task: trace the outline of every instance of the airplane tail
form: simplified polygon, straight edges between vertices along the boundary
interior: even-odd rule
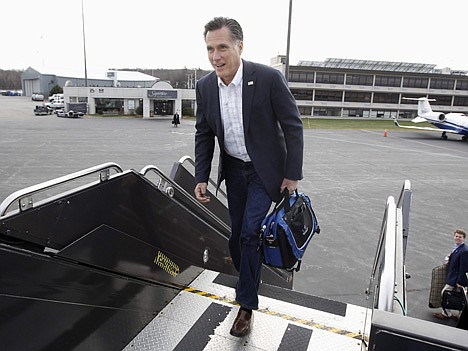
[[[435,101],[435,99],[429,99],[425,97],[415,98],[406,98],[404,97],[401,99],[418,101],[418,112],[417,116],[422,117],[427,114],[433,112],[431,107],[429,101]]]
[[[418,116],[422,116],[428,113],[432,113],[433,112],[429,102],[429,99],[427,98],[419,98],[418,101]],[[435,101],[433,100],[431,99],[431,101]]]

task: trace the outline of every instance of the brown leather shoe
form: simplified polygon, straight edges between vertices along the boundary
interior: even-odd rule
[[[250,314],[244,310],[240,309],[230,331],[230,334],[237,337],[242,337],[247,335],[250,331],[253,318],[253,312]]]

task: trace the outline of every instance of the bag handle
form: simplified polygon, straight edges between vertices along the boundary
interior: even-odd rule
[[[277,202],[273,209],[271,213],[276,212],[281,206],[284,207],[285,211],[285,213],[289,212],[290,208],[289,198],[290,198],[289,192],[287,188],[284,188],[283,192],[282,193],[281,192],[282,196],[281,200]],[[299,197],[298,191],[299,190],[295,189],[296,196]]]
[[[283,198],[282,203],[283,201],[283,206],[285,210],[285,214],[286,213],[290,211],[290,204],[289,200],[290,196],[289,191],[287,188],[284,188],[282,194]],[[299,197],[298,191],[296,187],[295,192],[297,197]]]

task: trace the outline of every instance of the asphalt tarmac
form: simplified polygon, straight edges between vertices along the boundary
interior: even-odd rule
[[[468,142],[462,142],[460,137],[450,135],[448,140],[441,140],[438,133],[411,131],[390,131],[385,138],[383,130],[305,130],[304,178],[299,184],[299,190],[310,195],[322,232],[314,237],[305,254],[300,271],[295,275],[294,290],[362,306],[368,306],[365,291],[368,285],[388,195],[398,198],[405,179],[410,181],[413,192],[406,262],[406,270],[411,276],[407,283],[408,293],[408,315],[437,322],[432,316],[433,310],[428,307],[429,288],[432,268],[441,264],[453,246],[453,231],[457,228],[468,230]],[[125,169],[141,170],[145,165],[154,165],[168,175],[174,162],[184,155],[194,156],[194,122],[182,118],[179,128],[173,128],[170,119],[151,120],[134,118],[88,117],[73,119],[51,116],[35,116],[32,111],[37,103],[26,97],[0,97],[0,201],[17,190],[106,162],[115,162]]]

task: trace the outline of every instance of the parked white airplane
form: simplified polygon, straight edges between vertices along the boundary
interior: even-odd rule
[[[438,128],[410,126],[404,126],[399,124],[396,118],[394,120],[395,125],[401,128],[425,130],[428,131],[435,131],[439,132],[443,130],[441,137],[443,140],[447,139],[447,133],[459,134],[462,135],[462,140],[468,140],[468,117],[462,113],[451,113],[445,114],[441,112],[436,112],[432,111],[429,101],[435,101],[434,99],[430,99],[423,97],[419,98],[402,98],[409,100],[418,100],[418,116],[411,120],[414,123],[427,122],[437,127]]]

